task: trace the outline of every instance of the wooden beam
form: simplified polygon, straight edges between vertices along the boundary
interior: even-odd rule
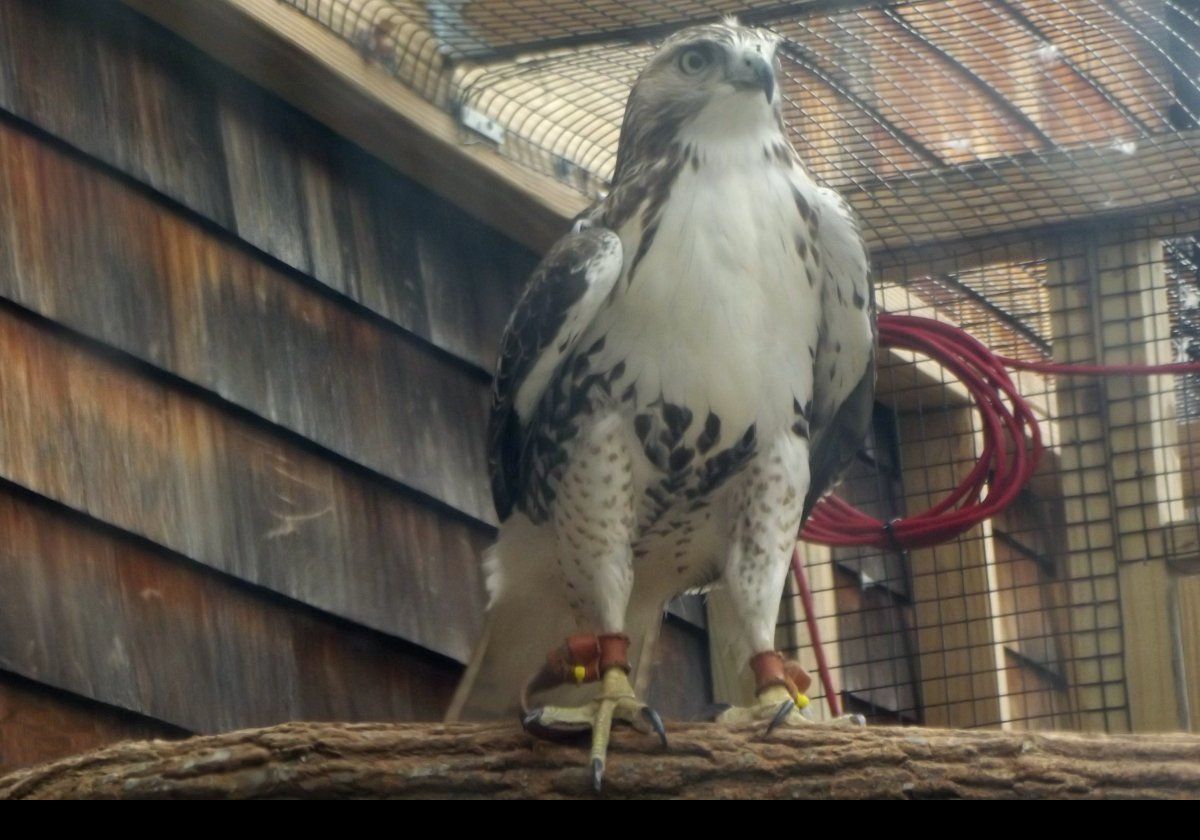
[[[447,112],[425,100],[320,23],[273,0],[122,0],[125,4],[161,24],[330,127],[411,178],[438,193],[511,238],[541,253],[565,232],[567,221],[587,206],[586,198],[565,185],[502,157],[486,144],[465,142],[466,135]]]

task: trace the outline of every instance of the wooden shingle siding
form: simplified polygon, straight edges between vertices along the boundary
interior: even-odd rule
[[[65,757],[122,740],[185,737],[187,731],[48,686],[4,671],[0,671],[0,775],[24,766]]]
[[[385,482],[330,459],[251,420],[200,398],[188,387],[155,378],[4,304],[0,319],[0,475],[28,489],[222,571],[463,661],[481,627],[482,583],[477,559],[489,530],[438,511]]]
[[[0,5],[0,108],[22,118],[178,202],[286,264],[451,353],[490,371],[504,320],[534,262],[533,256],[383,165],[313,121],[221,67],[195,49],[112,0],[11,0]]]
[[[671,719],[695,720],[711,718],[714,714],[712,682],[709,665],[710,657],[708,639],[706,633],[687,621],[668,614],[664,619],[645,701]]]
[[[10,122],[0,119],[0,295],[216,394],[245,409],[481,521],[494,521],[483,446],[488,389],[486,376],[373,318],[366,317],[178,210]]]
[[[211,732],[296,719],[365,720],[438,718],[457,679],[457,665],[399,641],[262,592],[8,486],[0,484],[0,669],[195,732]],[[12,736],[11,727],[0,721],[0,744]],[[158,733],[142,730],[119,735],[143,737]]]
[[[439,718],[481,627],[484,596],[479,554],[495,533],[483,446],[491,365],[503,324],[535,257],[113,0],[0,1],[0,713],[0,767],[47,759],[121,738],[217,731],[294,719],[394,720]],[[693,711],[708,694],[703,636],[676,622],[667,627],[655,696],[668,714]]]

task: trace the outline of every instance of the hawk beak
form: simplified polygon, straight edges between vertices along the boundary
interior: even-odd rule
[[[775,82],[773,69],[770,63],[760,54],[754,52],[742,56],[735,60],[730,76],[730,80],[737,88],[758,89],[762,90],[768,103],[772,101],[774,92]]]

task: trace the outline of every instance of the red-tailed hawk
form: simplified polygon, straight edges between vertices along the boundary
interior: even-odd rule
[[[793,704],[794,686],[774,645],[776,619],[796,534],[806,514],[847,465],[867,431],[874,386],[874,310],[867,254],[850,212],[837,193],[815,185],[789,143],[782,122],[772,34],[726,22],[688,29],[666,40],[639,76],[628,100],[611,194],[584,214],[539,264],[507,327],[496,374],[490,433],[493,493],[502,524],[498,541],[485,555],[490,601],[485,633],[455,699],[450,718],[487,718],[516,712],[527,689],[526,726],[537,731],[593,729],[593,778],[599,787],[612,719],[662,733],[658,716],[636,698],[668,598],[716,583],[727,588],[742,628],[736,643],[756,677],[759,703],[751,714],[776,722],[801,720]],[[545,705],[547,689],[576,679],[584,684],[554,689],[554,705]]]

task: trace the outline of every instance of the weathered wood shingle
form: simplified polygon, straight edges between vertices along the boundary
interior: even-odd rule
[[[483,443],[488,383],[484,375],[392,327],[349,306],[176,209],[12,123],[0,122],[0,296],[192,383],[362,465],[484,522],[495,519],[487,486]]]
[[[396,173],[310,119],[223,68],[192,47],[111,0],[99,2],[13,0],[0,6],[0,108],[32,123],[234,233],[253,246],[448,351],[489,371],[508,310],[535,260],[532,255]]]
[[[38,682],[196,732],[211,732],[294,719],[380,720],[385,719],[437,719],[453,688],[458,669],[453,662],[422,653],[418,648],[259,591],[147,543],[126,536],[6,485],[0,485],[0,582],[0,670],[16,672]],[[171,727],[129,727],[128,736],[171,733]]]

